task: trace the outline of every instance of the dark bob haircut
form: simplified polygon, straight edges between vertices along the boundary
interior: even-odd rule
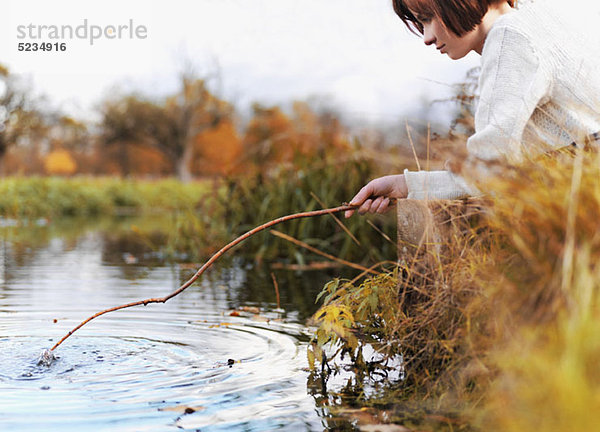
[[[483,17],[487,12],[490,6],[506,2],[513,8],[515,0],[392,0],[394,9],[396,13],[413,33],[423,34],[423,26],[417,19],[414,14],[427,17],[438,16],[446,28],[458,36],[461,36],[473,30],[477,25],[481,23]]]

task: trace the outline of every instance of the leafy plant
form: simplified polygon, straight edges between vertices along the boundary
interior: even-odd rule
[[[314,369],[317,361],[321,362],[323,368],[327,366],[330,359],[339,355],[349,355],[354,365],[373,371],[378,368],[383,374],[388,370],[388,361],[399,353],[400,347],[393,342],[396,338],[398,298],[398,273],[394,271],[390,273],[384,273],[364,281],[356,287],[349,281],[336,279],[326,284],[316,300],[323,299],[323,305],[314,316],[314,322],[318,326],[308,349],[308,359],[310,367]],[[324,349],[326,344],[337,350],[331,358],[328,357]],[[378,354],[366,358],[365,351],[367,345],[370,352]]]

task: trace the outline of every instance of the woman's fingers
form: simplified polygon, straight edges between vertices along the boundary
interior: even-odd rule
[[[359,214],[372,213],[376,213],[383,214],[389,210],[390,199],[388,197],[380,196],[374,199],[367,199],[359,209]]]
[[[345,212],[345,218],[351,217],[357,210],[360,215],[367,213],[372,213],[383,214],[390,210],[393,202],[390,198],[381,196],[374,199],[368,199],[356,210],[350,210]]]
[[[362,188],[361,188],[359,192],[355,195],[349,203],[351,205],[362,206],[359,208],[362,209],[366,201],[371,195],[373,191],[372,184],[373,183],[369,183]],[[352,216],[355,212],[355,210],[350,210],[345,212],[345,217],[348,218]],[[360,215],[364,213],[360,213],[360,210],[359,211]]]
[[[368,211],[371,213],[377,213],[379,208],[382,204],[385,198],[386,197],[380,196],[373,200],[370,207]]]
[[[386,213],[389,208],[390,199],[386,197],[382,199],[379,205],[376,209],[375,212],[381,214],[382,214]]]
[[[362,215],[370,211],[373,200],[371,199],[366,199],[360,207],[359,206],[358,213]]]
[[[372,182],[371,182],[366,185],[360,189],[360,190],[353,198],[350,202],[349,204],[354,205],[361,205],[369,198],[373,195],[373,187]]]
[[[350,202],[351,205],[359,206],[357,210],[349,210],[345,212],[345,217],[349,218],[358,210],[359,214],[372,213],[384,213],[388,211],[390,206],[390,197],[397,198],[406,198],[408,193],[405,180],[403,175],[392,175],[378,178],[371,181],[358,192]]]

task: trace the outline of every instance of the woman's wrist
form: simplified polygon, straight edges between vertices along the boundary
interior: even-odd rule
[[[403,199],[407,197],[408,195],[408,187],[405,176],[403,174],[399,174],[398,176],[397,174],[396,189],[396,193],[395,198]]]

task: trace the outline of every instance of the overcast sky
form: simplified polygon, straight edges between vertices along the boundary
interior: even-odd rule
[[[218,93],[245,109],[251,102],[278,103],[315,96],[323,96],[351,118],[390,122],[404,112],[417,110],[424,98],[435,99],[448,95],[450,85],[461,80],[466,71],[480,63],[475,53],[460,61],[453,61],[423,44],[421,39],[407,31],[393,12],[390,0],[101,0],[91,1],[69,0],[3,0],[3,6],[8,5],[8,13],[0,13],[0,63],[6,64],[12,72],[29,78],[37,91],[45,93],[59,106],[70,112],[90,113],[99,101],[118,89],[136,89],[156,96],[175,91],[178,73],[189,60],[201,75],[220,69],[221,80]],[[87,19],[87,38],[67,40],[65,52],[18,52],[18,42],[58,42],[46,26],[82,26]],[[574,0],[588,9],[584,19],[600,20],[600,6],[593,0]],[[130,38],[129,29],[123,30],[120,40],[112,29],[131,24],[145,37]],[[90,43],[91,26],[110,32]],[[34,37],[19,38],[31,23]]]

